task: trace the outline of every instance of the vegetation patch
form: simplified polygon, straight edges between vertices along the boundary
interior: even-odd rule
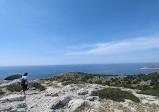
[[[139,92],[136,93],[143,94],[156,96],[159,96],[159,90],[151,89],[147,89],[149,90],[142,90]]]
[[[35,87],[35,88],[40,90],[41,91],[45,90],[46,89],[45,86],[44,86],[37,82],[32,82],[28,85],[31,87]]]
[[[69,72],[65,73],[56,75],[54,75],[40,80],[51,81],[57,81],[62,82],[63,85],[74,84],[83,84],[87,83],[96,84],[106,85],[110,86],[121,87],[133,89],[137,89],[141,90],[141,93],[144,94],[148,94],[156,96],[159,96],[157,93],[159,93],[159,72],[152,73],[148,74],[144,74],[130,75],[105,75],[95,74],[91,74],[80,72]],[[158,87],[158,89],[155,88]]]
[[[11,80],[18,79],[22,77],[22,75],[18,74],[14,74],[16,75],[12,75],[5,78],[5,80]]]
[[[6,87],[8,91],[9,90],[11,92],[19,92],[23,89],[22,88],[20,83],[16,83],[9,85]],[[30,84],[29,82],[29,87],[35,87],[35,89],[37,89],[41,91],[45,90],[46,88],[44,86],[37,82],[31,82]]]
[[[99,98],[104,99],[110,99],[114,101],[121,102],[121,101],[124,102],[126,98],[127,99],[128,99],[138,103],[140,102],[140,100],[130,92],[126,91],[122,91],[121,89],[117,88],[106,88],[101,90],[95,91],[92,92],[92,96],[99,96]]]
[[[8,85],[6,88],[8,88],[6,89],[12,92],[20,92],[22,89],[21,85],[19,83],[15,83],[15,84]]]

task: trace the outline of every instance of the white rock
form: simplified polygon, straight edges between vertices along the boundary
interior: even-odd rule
[[[93,101],[98,100],[99,102],[99,99],[100,101],[99,96],[90,96],[86,98],[86,100]]]
[[[86,87],[90,89],[97,90],[102,89],[104,87],[102,85],[94,84],[90,84],[86,86]]]
[[[82,89],[80,91],[79,89],[78,95],[84,95],[88,94],[88,90]]]
[[[12,107],[8,107],[10,108],[6,108],[0,109],[0,112],[10,112],[12,109]]]
[[[3,103],[9,102],[20,101],[24,101],[26,97],[23,95],[11,95],[0,99],[0,102]]]
[[[53,99],[52,99],[51,103],[50,101],[49,109],[57,109],[62,107],[66,105],[71,99],[69,96],[62,96],[64,97],[60,97]]]
[[[26,103],[22,103],[20,104],[19,104],[15,107],[18,108],[26,108],[27,107]]]
[[[114,109],[114,111],[112,112],[124,112],[122,110]]]
[[[53,96],[58,96],[58,93],[48,93],[44,96],[50,96],[55,97]]]
[[[62,90],[62,92],[71,92],[75,91],[79,89],[79,87],[75,86],[77,85],[72,84],[70,85],[65,86]]]
[[[6,81],[6,82],[1,84],[0,87],[4,87],[15,83],[20,83],[20,80],[18,79],[17,79],[10,81]]]
[[[61,98],[60,103],[60,104],[65,105],[72,99],[68,96],[65,96]]]
[[[72,112],[73,111],[74,111],[79,108],[85,105],[87,103],[82,99],[74,99],[70,101],[69,102],[68,106]]]

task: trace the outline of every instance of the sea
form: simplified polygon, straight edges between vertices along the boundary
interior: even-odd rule
[[[3,79],[7,77],[8,76],[15,74],[23,74],[26,72],[28,72],[28,78],[29,80],[33,80],[42,78],[58,74],[68,72],[81,72],[94,74],[111,75],[131,75],[142,74],[146,74],[154,72],[159,72],[159,69],[141,69],[139,68],[155,66],[159,66],[159,63],[127,63],[125,64],[88,64],[70,65],[48,65],[30,66],[0,66],[0,79]]]

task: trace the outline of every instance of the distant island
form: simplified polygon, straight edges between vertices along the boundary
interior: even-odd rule
[[[147,67],[141,68],[139,69],[159,69],[159,66],[155,66],[151,67]]]

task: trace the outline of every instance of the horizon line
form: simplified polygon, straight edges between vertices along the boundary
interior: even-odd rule
[[[159,62],[125,62],[123,63],[90,63],[76,64],[46,64],[32,65],[0,65],[0,67],[10,67],[23,66],[52,66],[56,65],[54,66],[59,65],[59,66],[62,65],[96,65],[100,64],[98,65],[102,64],[100,65],[105,64],[144,64],[155,63],[153,64],[158,63],[159,63]]]

